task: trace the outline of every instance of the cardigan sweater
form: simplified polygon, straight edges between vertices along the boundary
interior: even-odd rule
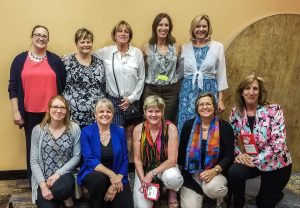
[[[44,162],[42,159],[42,155],[41,151],[42,147],[42,143],[44,136],[48,130],[48,125],[45,125],[45,127],[41,127],[40,125],[36,125],[32,131],[31,153],[30,160],[32,175],[31,183],[32,189],[32,201],[34,204],[37,199],[37,190],[40,183],[46,179],[43,174],[44,170]],[[80,136],[80,129],[77,123],[71,122],[70,127],[66,132],[70,135],[70,137],[74,139],[73,142],[73,157],[62,167],[55,172],[62,176],[63,174],[70,173],[76,166],[80,160],[80,144],[79,140]]]
[[[232,163],[234,158],[234,136],[232,128],[229,123],[221,119],[220,120],[220,150],[219,157],[217,165],[221,166],[223,175],[226,175],[227,171]],[[178,163],[182,168],[182,175],[184,179],[184,183],[183,186],[193,190],[198,193],[203,195],[203,191],[196,181],[192,178],[192,174],[188,172],[188,171],[184,169],[186,157],[187,152],[186,151],[195,118],[185,121],[180,137],[180,143],[178,153]]]
[[[183,67],[184,77],[186,79],[192,79],[193,89],[198,88],[203,89],[203,78],[215,79],[217,83],[218,91],[224,90],[228,88],[225,59],[224,48],[222,44],[216,41],[210,41],[209,45],[209,49],[205,58],[199,69],[197,69],[197,62],[195,56],[193,47],[192,42],[186,43],[188,44],[183,45],[181,55],[180,61],[181,61],[180,67]],[[198,85],[195,85],[197,79]]]
[[[18,108],[22,117],[24,118],[25,111],[24,106],[24,92],[21,75],[23,70],[24,64],[28,55],[28,51],[24,52],[23,52],[15,57],[12,63],[10,70],[10,76],[8,88],[9,95],[9,99],[18,98]],[[56,78],[57,94],[61,94],[65,87],[66,79],[66,72],[65,67],[60,57],[55,54],[48,51],[46,51],[47,59],[50,66],[55,73],[56,74]]]
[[[84,180],[86,176],[94,170],[101,162],[101,150],[99,129],[97,123],[95,122],[90,125],[82,129],[80,140],[81,144],[81,150],[83,161],[83,163],[78,174],[77,180],[78,184],[82,185]],[[122,184],[129,184],[128,177],[128,156],[127,143],[126,136],[124,128],[118,126],[113,124],[110,124],[111,139],[112,143],[113,155],[113,166],[112,170],[114,173],[123,175]]]

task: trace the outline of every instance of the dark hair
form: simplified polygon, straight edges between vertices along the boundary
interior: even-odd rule
[[[173,24],[171,18],[168,14],[164,13],[159,13],[154,19],[152,25],[152,34],[150,39],[149,40],[149,44],[153,45],[157,43],[157,33],[156,31],[159,24],[163,18],[164,18],[168,19],[169,25],[169,31],[167,37],[166,43],[167,45],[176,43],[176,39],[172,36]]]
[[[75,34],[74,41],[75,39],[75,44],[77,44],[80,39],[87,39],[91,40],[92,43],[93,41],[93,39],[94,37],[92,32],[85,28],[81,28],[77,30]]]
[[[48,41],[49,39],[49,31],[47,27],[41,25],[37,25],[33,27],[31,34],[31,39],[33,37],[34,33],[37,28],[42,28],[46,30],[48,34]]]
[[[259,91],[258,104],[261,105],[266,105],[270,103],[267,100],[268,93],[265,87],[263,78],[256,75],[249,75],[245,77],[244,77],[239,84],[236,90],[236,98],[235,96],[237,108],[240,114],[244,113],[242,112],[245,106],[245,101],[242,95],[244,89],[249,85],[256,80],[258,83],[259,87]]]
[[[133,35],[133,33],[131,27],[125,20],[122,20],[118,22],[113,28],[111,32],[111,36],[113,41],[116,42],[115,35],[120,26],[126,26],[129,33],[129,38],[128,42],[129,44],[132,39]]]
[[[204,92],[206,93],[202,93],[196,98],[195,105],[195,110],[197,115],[199,115],[198,110],[199,100],[204,97],[208,97],[211,98],[215,113],[217,112],[217,103],[215,98],[213,94],[209,92]]]

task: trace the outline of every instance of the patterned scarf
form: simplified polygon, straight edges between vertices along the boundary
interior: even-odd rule
[[[201,148],[203,137],[202,139],[203,134],[201,126],[202,126],[202,122],[200,116],[197,116],[193,124],[192,131],[190,135],[189,141],[188,143],[186,155],[185,170],[188,170],[190,173],[201,172],[205,170],[213,168],[217,163],[219,157],[220,145],[219,123],[219,119],[215,116],[211,122],[210,125],[207,138],[206,150],[206,154],[204,163],[204,167],[201,167]]]
[[[146,120],[142,128],[141,139],[140,150],[141,148],[141,158],[144,168],[145,172],[148,172],[158,166],[167,159],[168,155],[167,156],[168,145],[167,147],[168,141],[168,127],[171,122],[169,121],[163,121],[156,139],[153,143],[149,126],[149,124]]]

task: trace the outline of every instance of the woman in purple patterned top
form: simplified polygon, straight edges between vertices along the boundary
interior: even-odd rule
[[[233,194],[234,202],[234,207],[243,207],[245,204],[245,184],[246,180],[254,177],[261,176],[261,183],[259,192],[256,198],[256,204],[258,208],[268,207],[269,208],[275,207],[278,202],[282,199],[283,195],[282,191],[288,182],[290,177],[292,165],[291,157],[286,144],[286,131],[283,111],[280,105],[276,104],[270,104],[267,100],[267,92],[264,86],[264,79],[255,75],[249,75],[241,81],[236,91],[236,98],[237,106],[232,109],[230,119],[236,139],[235,156],[235,162],[229,170],[228,174],[229,184]]]

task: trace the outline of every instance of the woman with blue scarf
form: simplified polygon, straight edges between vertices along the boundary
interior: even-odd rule
[[[216,114],[217,105],[213,94],[209,93],[203,93],[197,97],[195,104],[195,109],[197,114],[196,118],[194,118],[185,122],[181,133],[178,158],[178,163],[182,168],[182,175],[184,179],[184,183],[180,191],[180,202],[182,208],[186,208],[190,207],[197,208],[201,208],[204,196],[217,200],[217,207],[224,207],[223,199],[227,192],[227,181],[224,176],[233,161],[234,153],[234,140],[233,131],[229,123],[218,118]]]

